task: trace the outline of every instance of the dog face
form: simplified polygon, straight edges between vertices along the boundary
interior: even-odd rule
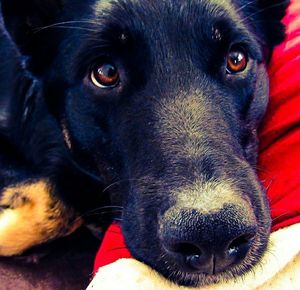
[[[270,226],[270,219],[267,201],[255,174],[257,147],[257,127],[266,109],[268,92],[266,64],[270,51],[283,38],[283,29],[280,23],[287,2],[275,6],[269,1],[130,1],[93,1],[65,3],[64,11],[55,26],[39,32],[47,46],[36,49],[32,62],[33,70],[42,77],[50,110],[62,126],[67,144],[77,162],[86,170],[99,177],[111,198],[112,204],[123,207],[122,226],[127,244],[134,257],[148,264],[168,278],[182,285],[202,285],[241,275],[258,262],[267,245]]]

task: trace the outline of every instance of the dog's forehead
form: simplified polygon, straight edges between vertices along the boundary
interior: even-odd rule
[[[118,25],[125,27],[134,27],[133,23],[141,29],[143,26],[148,32],[151,27],[155,30],[158,30],[162,26],[175,26],[185,28],[185,26],[191,27],[197,25],[213,26],[215,22],[237,17],[235,9],[231,2],[232,1],[209,0],[197,0],[187,1],[181,0],[177,1],[171,0],[140,0],[100,0],[95,3],[94,11],[96,16],[100,22],[109,18],[114,20]]]
[[[178,7],[182,8],[199,6],[197,7],[210,7],[213,9],[219,7],[229,11],[233,8],[231,2],[232,1],[212,0],[194,0],[190,1],[180,0],[175,1],[173,0],[97,0],[95,4],[95,11],[100,14],[104,10],[110,9],[120,4],[124,7],[130,7],[137,6],[152,9],[164,7],[174,8]]]

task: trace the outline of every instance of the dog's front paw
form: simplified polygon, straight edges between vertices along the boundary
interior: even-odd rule
[[[0,194],[0,256],[8,256],[17,255],[32,247],[54,239],[58,237],[67,235],[72,232],[81,225],[81,219],[76,218],[75,212],[65,207],[62,202],[53,197],[51,193],[51,187],[46,180],[39,180],[30,183],[26,183],[13,186],[4,189]]]

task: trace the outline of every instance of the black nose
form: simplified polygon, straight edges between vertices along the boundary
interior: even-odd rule
[[[225,271],[228,268],[242,261],[251,247],[252,242],[256,234],[256,223],[253,214],[249,214],[245,208],[233,205],[227,205],[222,209],[216,213],[202,214],[194,209],[189,209],[181,210],[171,209],[167,211],[162,220],[161,227],[161,238],[163,247],[170,257],[186,271],[213,274]]]

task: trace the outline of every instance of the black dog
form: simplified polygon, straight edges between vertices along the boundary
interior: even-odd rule
[[[44,84],[42,94],[49,119],[59,126],[72,158],[63,149],[55,168],[54,184],[58,184],[58,196],[71,203],[79,210],[88,209],[92,202],[97,208],[109,192],[112,205],[122,206],[122,226],[127,244],[134,257],[148,264],[168,278],[180,284],[193,286],[211,283],[241,275],[258,263],[267,245],[271,221],[266,197],[255,175],[257,148],[256,130],[265,111],[268,99],[268,81],[266,65],[274,46],[283,39],[284,30],[280,22],[284,14],[288,1],[279,2],[258,0],[235,0],[230,2],[209,0],[197,1],[135,1],[127,0],[105,1],[94,0],[76,1],[30,1],[25,5],[16,0],[2,0],[7,27],[23,54],[29,55],[28,69]],[[61,177],[69,181],[76,172],[93,184],[90,196],[78,192],[84,187],[66,188]],[[54,136],[45,136],[43,131],[39,133],[48,143]],[[97,183],[101,184],[98,198],[102,201],[96,201]],[[89,203],[81,208],[79,200]],[[58,132],[55,136],[60,141],[62,137]],[[43,164],[54,164],[47,159]],[[77,197],[72,200],[72,189]],[[31,146],[29,151],[36,150]]]
[[[101,204],[104,199],[98,198],[99,182],[90,176],[82,173],[80,168],[74,163],[69,155],[63,139],[63,135],[55,119],[49,113],[46,107],[43,95],[43,88],[41,82],[28,71],[28,58],[23,56],[7,31],[0,12],[0,60],[1,64],[0,79],[0,182],[0,256],[8,256],[20,254],[32,247],[70,234],[82,224],[82,220],[71,206],[77,204],[78,208],[87,209],[96,204]],[[87,199],[82,199],[82,194],[87,195]]]

